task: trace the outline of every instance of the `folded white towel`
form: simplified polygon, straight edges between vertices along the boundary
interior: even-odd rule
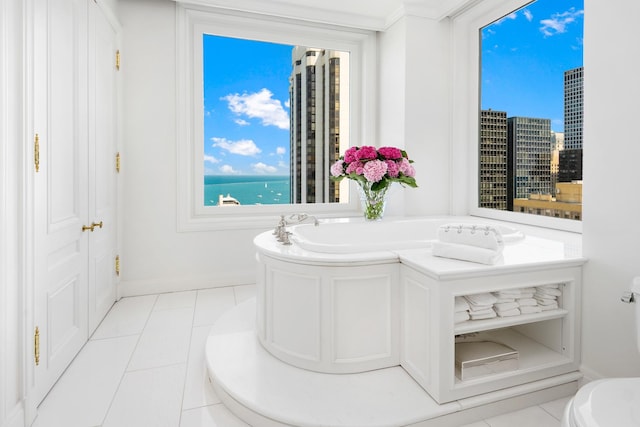
[[[504,245],[501,233],[495,228],[489,225],[466,223],[454,223],[444,225],[439,227],[437,235],[439,241],[449,243],[459,244],[497,251],[501,251]]]
[[[459,311],[461,312],[456,312],[454,315],[454,322],[456,323],[460,323],[470,319],[470,316],[468,312],[466,311]]]
[[[536,306],[537,304],[537,300],[533,298],[519,298],[521,299],[517,299],[517,301],[521,307],[524,306]]]
[[[456,313],[459,312],[463,312],[469,309],[469,305],[467,301],[464,297],[458,296],[456,296],[454,300],[454,310]]]
[[[479,309],[473,310],[475,309],[471,309],[467,312],[471,315],[477,315],[490,314],[493,310],[492,306],[481,309]]]
[[[537,301],[538,305],[549,305],[556,304],[557,306],[557,301],[556,299],[542,298],[536,296],[534,299]]]
[[[535,294],[535,292],[521,292],[520,297],[521,298],[532,298]]]
[[[491,265],[498,263],[502,258],[501,252],[473,246],[437,241],[432,242],[432,254],[435,256],[460,260]]]
[[[562,291],[558,289],[550,288],[539,287],[536,289],[536,293],[539,294],[555,296],[560,296],[562,295]]]
[[[536,291],[536,288],[534,287],[529,287],[525,288],[521,288],[520,291],[523,293],[532,293]]]
[[[498,295],[496,303],[502,303],[515,302],[516,300],[516,298],[512,298],[500,297]]]
[[[559,307],[557,302],[552,303],[554,304],[543,305],[539,305],[542,311],[546,311],[556,309],[560,308]]]
[[[521,312],[519,308],[512,308],[514,309],[503,311],[497,311],[497,315],[501,317],[505,317],[516,316],[521,314]]]
[[[558,289],[560,285],[558,284],[545,284],[547,285],[543,285],[537,286],[540,288],[554,289]]]
[[[487,305],[491,306],[497,301],[496,297],[490,293],[480,293],[476,294],[465,295],[466,300],[470,303],[476,305]]]
[[[515,302],[511,302],[507,303],[498,303],[494,304],[494,308],[500,315],[500,312],[504,312],[509,311],[515,309],[519,307],[519,303]]]
[[[532,295],[535,297],[537,297],[551,299],[557,299],[559,295],[555,295],[549,294],[545,292],[536,291],[536,293]]]
[[[520,309],[521,314],[527,314],[540,313],[542,310],[541,306],[536,306],[538,305],[534,306],[521,306]]]
[[[481,313],[470,313],[470,316],[472,320],[477,320],[494,318],[498,315],[496,313],[492,308],[485,313],[479,314]]]

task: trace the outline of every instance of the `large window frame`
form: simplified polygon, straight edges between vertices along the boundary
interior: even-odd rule
[[[362,141],[377,141],[375,120],[377,100],[376,51],[376,36],[374,31],[354,29],[272,16],[255,14],[177,3],[176,61],[177,89],[177,231],[198,231],[228,229],[255,229],[274,225],[279,215],[302,211],[319,216],[359,216],[359,211],[355,188],[351,188],[349,203],[322,203],[216,207],[203,205],[204,182],[203,117],[202,35],[208,34],[300,46],[317,47],[350,52],[350,143],[355,145]]]
[[[573,232],[582,233],[582,221],[550,217],[479,207],[479,121],[481,104],[480,99],[481,29],[495,21],[532,2],[532,0],[484,0],[452,17],[451,21],[453,38],[452,49],[453,82],[452,87],[452,114],[456,125],[452,127],[452,155],[451,172],[453,193],[452,200],[453,213],[467,214],[475,216]]]

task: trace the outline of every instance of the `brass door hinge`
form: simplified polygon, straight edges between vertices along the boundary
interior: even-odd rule
[[[39,172],[40,160],[40,149],[39,138],[39,134],[36,133],[34,139],[34,156],[35,172]]]
[[[117,276],[121,275],[120,274],[120,259],[118,254],[115,258],[115,271]]]
[[[115,59],[115,64],[116,70],[120,70],[121,58],[120,51],[118,50],[116,50]]]
[[[116,155],[116,170],[119,174],[121,167],[121,156],[119,152],[117,152]]]
[[[40,357],[40,334],[38,326],[36,326],[34,336],[34,353],[35,365],[37,366],[39,365]]]

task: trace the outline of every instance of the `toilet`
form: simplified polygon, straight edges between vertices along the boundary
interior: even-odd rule
[[[568,403],[565,408],[561,425],[563,427],[640,427],[640,378],[610,378],[593,381],[580,388],[576,394]],[[640,351],[640,277],[636,277],[632,282],[631,290],[633,297],[636,301],[636,313],[635,317],[638,345]]]

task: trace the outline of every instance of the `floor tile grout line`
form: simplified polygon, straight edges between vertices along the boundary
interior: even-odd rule
[[[116,396],[121,388],[124,377],[128,372],[128,368],[139,344],[142,336],[150,318],[158,299],[158,294],[155,294],[155,299],[153,304],[150,309],[146,319],[136,341],[136,343],[130,355],[123,371],[121,375],[117,386],[112,396],[107,409],[100,425],[103,426],[106,421],[111,410]],[[107,315],[108,316],[111,310]]]
[[[195,321],[198,298],[200,294],[200,291],[196,291],[196,295],[194,305],[192,316],[190,332],[188,352],[187,359],[185,364],[184,373],[184,377],[180,402],[179,423],[179,427],[182,423],[182,418],[184,411],[184,400],[189,370],[192,354],[193,330]]]

